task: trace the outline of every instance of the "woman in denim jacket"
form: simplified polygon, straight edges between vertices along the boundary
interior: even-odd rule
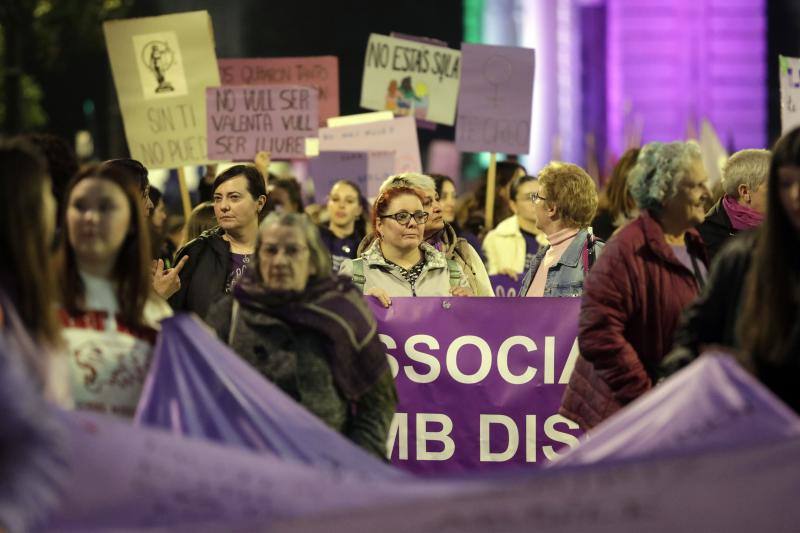
[[[524,278],[520,292],[520,296],[573,297],[582,295],[584,278],[603,246],[602,242],[594,239],[589,227],[597,208],[598,199],[594,181],[583,169],[573,164],[554,162],[547,165],[538,175],[539,190],[530,195],[537,218],[537,226],[547,237],[549,244],[539,250]]]

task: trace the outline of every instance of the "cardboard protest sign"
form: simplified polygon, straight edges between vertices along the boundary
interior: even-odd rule
[[[402,117],[386,121],[373,122],[362,124],[319,129],[319,150],[324,151],[395,151],[394,172],[422,172],[422,167],[416,128],[413,117]]]
[[[305,138],[316,137],[318,128],[318,106],[316,89],[304,86],[225,86],[207,88],[207,108],[208,150],[209,158],[220,160],[252,160],[258,151],[270,151],[272,159],[306,158]]]
[[[440,124],[453,125],[454,121],[459,82],[461,53],[449,48],[375,34],[371,34],[366,51],[360,104],[362,108],[377,110],[391,110],[398,116],[411,116]]]
[[[525,154],[529,153],[535,60],[535,50],[513,47],[479,45],[462,43],[462,73],[458,104],[458,120],[456,126],[456,143],[460,150],[467,152],[485,151],[516,154]]]
[[[377,196],[380,185],[385,179],[394,173],[394,152],[385,151],[383,152],[321,152],[318,157],[311,159],[309,163],[309,177],[313,180],[315,188],[315,199],[316,203],[322,203],[335,183],[340,180],[345,179],[353,182],[358,186],[365,197],[370,198]]]
[[[133,158],[139,160],[148,168],[172,168],[207,163],[206,141],[205,87],[219,85],[210,16],[205,10],[164,16],[107,21],[103,24],[103,28],[129,149]]]
[[[800,58],[789,57],[785,56],[779,56],[779,68],[781,112],[781,127],[782,135],[800,125]]]
[[[327,118],[339,116],[339,83],[338,58],[334,56],[313,56],[309,57],[241,58],[219,59],[218,64],[222,85],[297,85],[310,86],[317,89],[319,102],[319,125],[324,126]]]

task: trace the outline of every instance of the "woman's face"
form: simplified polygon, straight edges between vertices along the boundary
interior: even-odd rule
[[[167,215],[165,207],[163,200],[159,201],[152,211],[150,217],[152,226],[160,232],[163,230],[164,222],[166,221]]]
[[[331,223],[336,226],[345,227],[353,223],[362,213],[363,209],[359,202],[359,194],[354,188],[345,183],[337,183],[331,190],[327,204],[327,208],[330,216]]]
[[[778,169],[778,177],[777,181],[778,193],[781,205],[795,230],[800,234],[800,167],[794,166],[783,166]]]
[[[248,181],[243,175],[223,182],[214,192],[214,210],[217,221],[224,231],[236,231],[258,222],[258,215],[266,200],[263,196],[258,199],[253,198],[248,189]]]
[[[451,224],[455,218],[456,198],[456,191],[454,185],[449,181],[445,180],[442,184],[442,193],[440,198],[440,202],[442,209],[442,213],[444,221]]]
[[[420,247],[425,229],[425,224],[419,224],[411,217],[406,225],[402,225],[392,218],[388,217],[378,218],[377,229],[382,241],[398,249],[405,250]],[[394,198],[389,202],[384,215],[393,215],[397,213],[404,212],[411,214],[423,210],[422,202],[416,195],[404,194]]]
[[[516,197],[511,199],[511,205],[512,209],[519,218],[532,223],[536,224],[537,218],[536,213],[537,205],[531,200],[530,195],[539,192],[539,184],[537,180],[533,180],[524,183],[517,187]]]
[[[666,201],[663,205],[662,217],[673,221],[684,229],[688,229],[702,223],[705,218],[705,203],[710,193],[707,183],[707,174],[702,162],[698,157],[691,165],[689,170],[678,184],[675,196]]]
[[[69,197],[66,218],[69,242],[79,264],[105,266],[113,265],[130,229],[132,213],[126,194],[120,186],[108,180],[90,177],[82,180],[73,188]]]
[[[299,228],[291,226],[271,225],[261,231],[261,243],[258,250],[259,258],[259,269],[264,285],[269,289],[287,291],[303,291],[306,287],[310,275],[315,274],[313,267],[310,263],[310,252],[305,238]]]
[[[425,226],[425,237],[427,238],[443,229],[445,222],[441,202],[435,189],[418,189],[424,198],[423,204],[423,210],[430,214]]]

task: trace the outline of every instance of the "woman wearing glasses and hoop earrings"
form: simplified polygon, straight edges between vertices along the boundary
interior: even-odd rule
[[[424,210],[420,193],[409,187],[390,187],[378,196],[373,207],[372,224],[377,238],[358,259],[344,261],[339,272],[353,279],[354,284],[365,294],[376,297],[385,308],[391,305],[391,298],[405,296],[470,296],[472,292],[460,265],[453,260],[448,260],[443,253],[423,241],[424,230],[429,214]]]

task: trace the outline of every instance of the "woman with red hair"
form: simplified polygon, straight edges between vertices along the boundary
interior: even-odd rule
[[[387,189],[378,196],[373,207],[372,224],[376,238],[366,251],[358,258],[344,261],[340,270],[341,274],[351,277],[364,294],[375,296],[385,308],[391,305],[391,296],[467,296],[471,294],[467,280],[461,268],[455,261],[447,259],[442,253],[423,241],[423,237],[428,214],[423,208],[421,195],[411,187],[393,187]]]

